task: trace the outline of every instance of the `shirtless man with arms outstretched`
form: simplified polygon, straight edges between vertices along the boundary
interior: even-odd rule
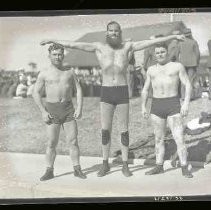
[[[191,93],[192,88],[187,74],[184,67],[181,63],[175,62],[168,62],[167,55],[167,46],[164,42],[155,46],[155,56],[158,63],[148,68],[147,75],[147,79],[146,79],[142,94],[142,113],[145,118],[147,118],[148,114],[146,110],[146,105],[150,84],[152,85],[153,93],[152,103],[151,110],[151,118],[154,129],[155,139],[156,163],[156,167],[146,173],[146,175],[150,175],[162,173],[164,172],[163,168],[165,149],[164,140],[166,124],[168,122],[171,131],[174,139],[177,145],[177,150],[181,165],[182,171],[183,176],[190,178],[194,177],[188,169],[187,160],[187,152],[184,140],[183,129],[183,121],[182,117],[187,116]],[[186,92],[184,102],[181,107],[178,91],[179,84],[180,80],[186,89]]]
[[[48,143],[46,153],[46,160],[47,168],[45,174],[39,179],[43,181],[54,178],[53,168],[54,170],[54,163],[56,156],[56,147],[58,143],[60,130],[61,126],[62,126],[65,132],[66,138],[70,145],[70,156],[73,162],[74,174],[77,177],[84,179],[87,177],[83,174],[81,170],[79,158],[80,156],[77,138],[77,126],[76,119],[80,119],[82,112],[82,93],[80,85],[73,71],[68,69],[64,67],[62,63],[64,58],[64,48],[60,45],[53,44],[49,48],[49,57],[51,64],[45,69],[39,73],[35,86],[33,97],[41,112],[43,121],[47,124],[47,131]],[[78,108],[74,109],[72,101],[72,92],[75,85],[77,92],[77,107]],[[41,92],[42,88],[45,88],[46,94],[46,103],[44,104],[41,97]]]
[[[111,140],[112,122],[115,109],[117,113],[118,125],[120,136],[122,154],[123,166],[122,171],[125,176],[128,177],[132,175],[128,167],[128,158],[129,136],[128,128],[129,120],[129,99],[128,90],[127,71],[128,65],[132,55],[135,51],[141,50],[159,42],[175,39],[181,40],[185,39],[183,35],[172,35],[152,40],[147,40],[135,42],[132,41],[122,42],[122,33],[120,24],[113,21],[107,24],[106,39],[106,43],[94,42],[94,43],[48,40],[41,42],[42,45],[54,43],[62,44],[66,48],[78,49],[90,52],[95,52],[102,70],[101,106],[101,117],[102,139],[103,163],[101,168],[98,173],[99,177],[105,176],[110,169],[108,162]]]

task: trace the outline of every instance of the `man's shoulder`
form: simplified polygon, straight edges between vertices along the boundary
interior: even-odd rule
[[[64,72],[68,72],[68,73],[72,71],[72,67],[68,66],[69,65],[65,66],[64,64],[63,69]]]
[[[47,75],[48,69],[46,68],[44,68],[38,72],[38,77],[45,77]]]
[[[71,67],[67,67],[64,72],[65,75],[70,78],[71,77],[72,77],[76,76],[75,69]]]
[[[130,40],[125,40],[122,42],[124,45],[125,46],[132,46],[133,43],[135,43]]]
[[[38,76],[40,78],[45,79],[47,77],[49,77],[47,76],[51,73],[50,70],[51,70],[50,67],[46,66],[44,67],[39,71]]]
[[[191,45],[192,44],[196,44],[197,42],[195,39],[191,38],[187,39],[184,41],[184,44]],[[182,41],[181,44],[183,43]]]
[[[189,40],[193,42],[196,43],[197,43],[197,40],[193,38]]]
[[[149,67],[148,68],[147,73],[149,74],[156,69],[157,65],[156,64]]]
[[[170,62],[168,63],[169,67],[173,67],[179,69],[183,68],[183,65],[179,62]]]

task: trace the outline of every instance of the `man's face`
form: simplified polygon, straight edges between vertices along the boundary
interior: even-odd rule
[[[165,64],[167,60],[167,49],[163,47],[156,47],[155,50],[155,55],[156,59],[159,64]]]
[[[57,50],[52,50],[49,54],[50,62],[51,60],[52,65],[57,66],[61,66],[62,63],[64,58],[64,52],[60,49],[55,49]]]
[[[116,24],[112,24],[108,26],[108,28],[106,36],[106,40],[109,45],[114,48],[116,48],[120,46],[122,42],[122,40],[121,31],[118,25]]]

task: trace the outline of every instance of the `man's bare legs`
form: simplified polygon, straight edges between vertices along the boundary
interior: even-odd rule
[[[123,166],[122,170],[123,174],[127,177],[132,176],[132,174],[129,170],[128,165],[128,158],[129,140],[129,134],[128,130],[129,120],[129,104],[119,104],[116,109],[117,115],[117,117],[118,129],[120,133],[120,137],[122,156]]]
[[[63,124],[66,137],[66,138],[70,145],[69,144],[70,148],[69,150],[70,152],[70,157],[72,161],[74,170],[74,175],[80,178],[86,178],[85,174],[82,173],[80,163],[80,151],[79,149],[77,136],[78,134],[77,124],[75,120],[71,120],[73,121],[67,122]]]
[[[60,130],[60,124],[49,124],[51,125],[47,125],[47,134],[48,142],[46,152],[46,161],[47,169],[45,173],[40,179],[42,181],[44,181],[50,179],[54,177],[53,172],[55,159],[56,157],[56,147],[58,143],[59,136]]]
[[[172,116],[169,116],[168,119],[169,126],[171,130],[173,137],[177,145],[177,151],[182,169],[182,171],[183,175],[189,178],[191,178],[193,177],[191,173],[188,171],[187,156],[187,151],[184,139],[183,128],[183,121],[181,116],[180,113]]]
[[[163,167],[165,151],[165,146],[164,141],[166,126],[166,120],[159,117],[153,114],[151,114],[151,118],[154,130],[155,138],[155,144],[156,162],[156,167],[149,171],[144,174],[149,175],[157,174],[162,173],[163,173]]]
[[[57,147],[60,131],[60,125],[58,124],[52,124],[47,126],[47,132],[48,142],[46,152],[46,159],[47,167],[52,168],[54,167],[54,164],[56,156],[56,145]]]
[[[79,159],[80,155],[78,143],[77,137],[78,133],[76,121],[75,120],[71,120],[73,121],[67,122],[63,124],[66,138],[67,142],[68,140],[69,146],[69,152],[71,160],[72,160],[73,166],[80,165],[80,163]]]
[[[110,140],[112,129],[112,124],[115,107],[114,105],[109,104],[102,102],[100,103],[101,107],[101,119],[102,137],[102,144],[103,156],[103,160],[108,160],[109,156],[110,147],[111,143],[111,138]]]
[[[106,174],[110,169],[108,162],[110,149],[111,142],[111,138],[112,124],[115,107],[116,106],[107,103],[101,102],[100,104],[101,112],[101,116],[102,140],[102,144],[103,160],[103,164],[100,170],[97,175],[100,177],[105,176]]]

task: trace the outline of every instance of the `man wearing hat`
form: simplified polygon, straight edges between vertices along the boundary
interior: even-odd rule
[[[155,63],[157,63],[154,53],[154,46],[151,46],[147,48],[144,51],[144,56],[143,67],[146,72],[147,70],[150,66],[157,64]],[[161,34],[156,35],[150,36],[150,40],[154,40],[156,38],[163,37],[163,35]]]
[[[168,57],[169,61],[176,62],[180,61],[179,60],[179,42],[177,40],[173,40],[169,43],[168,48]],[[182,33],[178,30],[174,31],[173,30],[172,34],[177,35],[181,34]]]
[[[184,41],[179,43],[179,62],[182,63],[185,68],[192,86],[193,86],[193,90],[191,98],[193,100],[196,96],[196,87],[194,92],[194,87],[196,84],[196,75],[197,67],[199,64],[200,58],[200,54],[199,47],[197,41],[193,39],[191,31],[191,29],[187,28],[183,31],[184,36],[185,34],[185,39]],[[183,85],[181,87],[181,98],[184,99],[185,91],[185,89]]]
[[[207,59],[207,68],[208,72],[209,84],[209,98],[211,101],[211,39],[209,40],[208,41],[207,46],[208,44],[209,55]]]

